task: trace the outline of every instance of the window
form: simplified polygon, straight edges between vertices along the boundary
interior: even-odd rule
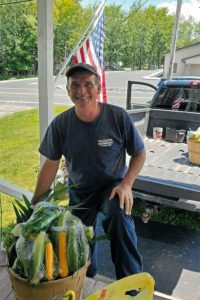
[[[174,63],[173,66],[173,73],[176,73],[177,71],[177,63]]]
[[[154,101],[152,107],[154,108],[158,108],[170,110],[183,111],[187,111],[200,112],[200,87],[196,86],[176,87],[178,86],[171,87],[167,87],[165,86],[160,92],[158,96]]]

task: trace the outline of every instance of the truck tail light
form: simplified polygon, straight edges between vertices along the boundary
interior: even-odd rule
[[[200,81],[192,81],[187,84],[190,86],[200,86]]]

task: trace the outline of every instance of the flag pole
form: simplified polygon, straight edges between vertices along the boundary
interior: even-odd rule
[[[179,23],[181,12],[182,0],[177,0],[177,5],[175,19],[174,27],[173,32],[171,43],[171,47],[169,60],[169,64],[167,74],[167,80],[171,80],[172,78],[173,72],[173,68],[174,60],[176,49],[176,45],[178,30]]]
[[[105,5],[106,0],[103,0],[96,11],[93,16],[90,20],[81,37],[78,41],[77,43],[71,52],[62,65],[59,71],[54,80],[54,82],[56,82],[63,71],[71,59],[73,55],[77,50],[82,40],[85,36],[86,32],[87,32],[91,25],[99,14],[104,7]]]

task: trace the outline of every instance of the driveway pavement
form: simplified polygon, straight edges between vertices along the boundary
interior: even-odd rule
[[[146,224],[142,223],[138,218],[135,221],[138,238],[138,245],[143,257],[144,267],[144,271],[149,273],[155,278],[155,290],[165,294],[185,300],[200,300],[200,231],[196,230],[190,230],[183,228],[169,225],[161,224],[151,221]],[[110,257],[108,241],[99,241],[98,248],[99,259],[98,264],[98,273],[111,278],[115,278],[114,268]],[[100,233],[103,230],[99,228]]]
[[[39,103],[38,90],[38,78],[26,78],[28,79],[14,80],[0,81],[0,116],[12,114],[14,112],[38,107]],[[136,80],[148,82],[152,83],[156,85],[160,78],[153,76],[161,72],[155,72],[151,70],[139,71],[106,71],[107,93],[108,103],[115,104],[124,107],[126,106],[127,86],[128,80]],[[66,77],[61,75],[55,85],[54,96],[54,105],[72,105],[71,101],[67,95],[66,88]],[[151,99],[153,94],[151,91],[146,95],[140,91],[134,101],[141,103],[143,103]]]

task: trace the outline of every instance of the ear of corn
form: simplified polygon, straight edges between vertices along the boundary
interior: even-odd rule
[[[20,236],[17,241],[16,244],[16,249],[17,257],[19,260],[23,268],[23,272],[26,277],[28,277],[29,271],[29,266],[30,264],[33,246],[33,242],[24,238],[23,236]]]
[[[79,268],[83,267],[86,263],[88,259],[89,255],[89,247],[86,235],[84,230],[83,225],[80,221],[77,225],[78,225],[77,232],[78,246],[79,260],[79,264],[78,268]]]
[[[54,253],[52,244],[50,240],[48,240],[45,246],[45,276],[48,281],[51,280],[53,280],[53,271],[54,265],[53,267],[54,263]]]
[[[12,267],[12,270],[21,277],[25,276],[24,275],[24,269],[22,264],[20,260],[18,259],[20,258],[16,258]]]
[[[56,230],[52,229],[50,235],[51,240],[53,243],[54,249],[57,256],[58,256],[58,252],[59,236],[59,231],[64,230],[62,229],[66,228],[66,224],[68,220],[71,216],[71,212],[67,210],[65,212],[61,213],[61,214],[55,222],[54,224],[58,230]]]
[[[68,261],[67,256],[67,235],[65,231],[61,231],[59,234],[59,250],[58,248],[59,254],[59,273],[61,277],[67,277],[69,273]]]
[[[32,259],[30,264],[29,281],[32,285],[37,285],[40,281],[42,277],[43,279],[44,273],[44,266],[43,268],[44,261],[45,247],[46,237],[46,233],[42,231],[36,236],[36,237],[33,244],[33,248]]]
[[[85,234],[89,243],[92,245],[93,244],[94,234],[94,230],[93,226],[89,226],[87,227],[85,226],[84,228]]]
[[[69,230],[68,247],[68,257],[69,267],[70,273],[73,273],[77,271],[79,267],[79,259],[78,244],[76,232],[76,224],[77,224],[76,220],[73,220]]]
[[[61,214],[56,221],[56,226],[60,226],[61,227],[65,226],[65,225],[67,221],[71,216],[71,212],[68,210],[67,210]]]

